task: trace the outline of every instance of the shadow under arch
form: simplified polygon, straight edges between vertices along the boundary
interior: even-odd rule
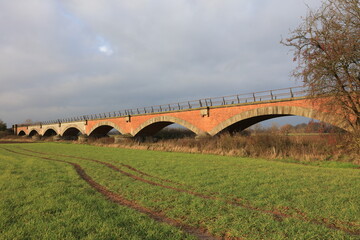
[[[71,124],[72,125],[67,125],[65,129],[62,131],[60,135],[66,138],[76,140],[79,134],[84,134],[84,131],[80,130],[77,125]]]
[[[43,136],[47,137],[54,136],[58,134],[54,128],[51,127],[46,129],[45,128]]]
[[[25,136],[26,134],[24,130],[21,130],[18,134],[18,136]]]
[[[204,134],[204,131],[200,129],[188,122],[182,119],[170,116],[160,116],[149,119],[142,124],[131,133],[135,137],[142,136],[140,137],[147,136],[152,136],[154,135],[162,129],[169,125],[173,124],[174,123],[178,124],[188,129],[198,135]]]
[[[346,131],[351,131],[350,127],[341,116],[331,113],[320,112],[316,110],[307,108],[292,106],[273,106],[269,107],[266,107],[249,110],[233,116],[219,124],[208,133],[213,136],[225,130],[232,131],[236,129],[241,131],[257,123],[274,118],[288,116],[300,116],[315,119],[335,126],[343,129]]]
[[[94,125],[89,132],[89,137],[106,137],[110,130],[115,129],[121,134],[124,134],[125,132],[124,130],[114,123],[110,121],[103,121]]]
[[[31,137],[35,135],[40,135],[38,131],[34,129],[33,129],[29,132],[29,136]]]

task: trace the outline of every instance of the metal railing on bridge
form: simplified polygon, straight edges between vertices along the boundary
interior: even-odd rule
[[[173,111],[189,110],[207,107],[215,107],[231,105],[246,104],[250,103],[293,98],[299,97],[303,97],[307,95],[307,90],[301,86],[299,87],[295,87],[279,89],[267,91],[254,92],[250,93],[210,98],[205,98],[201,99],[168,104],[122,110],[96,114],[92,114],[75,117],[46,121],[27,124],[19,124],[18,126],[46,125],[51,124],[72,122],[108,118],[119,117],[133,115],[137,115],[159,113]]]

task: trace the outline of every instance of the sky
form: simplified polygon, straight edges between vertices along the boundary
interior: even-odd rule
[[[77,0],[13,0],[9,1],[1,0],[0,5],[0,118],[10,126],[27,120],[42,121],[140,107],[213,97],[296,86],[302,84],[290,76],[295,66],[290,49],[280,44],[281,39],[289,36],[290,31],[300,24],[307,11],[307,7],[316,8],[322,4],[320,0],[134,0],[105,0],[99,1]]]

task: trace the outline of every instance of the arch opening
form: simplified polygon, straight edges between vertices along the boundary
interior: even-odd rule
[[[193,137],[197,134],[190,129],[189,129],[179,124],[173,123],[175,122],[165,121],[161,121],[159,122],[155,122],[151,124],[148,125],[140,130],[135,136],[136,139],[142,141],[151,141],[165,139],[171,139],[187,137]]]
[[[25,136],[26,135],[25,131],[21,130],[18,134],[18,136]]]
[[[150,124],[139,131],[135,136],[136,137],[148,137],[153,136],[161,130],[166,127],[174,123],[172,122],[157,122]]]
[[[131,133],[134,137],[139,138],[151,138],[161,130],[172,124],[180,125],[179,126],[179,127],[187,129],[187,130],[192,132],[196,135],[205,134],[205,132],[189,122],[180,118],[175,117],[171,116],[160,116],[149,119],[140,125],[140,126]]]
[[[43,135],[45,137],[49,137],[57,135],[56,131],[55,130],[50,128],[51,129],[47,129]]]
[[[232,134],[241,132],[246,129],[252,126],[261,122],[276,118],[284,117],[288,116],[292,116],[294,115],[286,114],[271,114],[269,115],[264,115],[247,118],[234,123],[225,128],[217,133],[216,135],[219,135],[224,133],[228,133]]]
[[[154,135],[154,138],[157,139],[178,139],[188,137],[192,138],[196,136],[196,134],[192,131],[178,124],[174,123],[175,124],[171,124],[163,128]]]
[[[89,137],[96,138],[100,138],[109,137],[115,135],[117,135],[122,134],[119,131],[112,126],[108,125],[101,125],[92,130],[92,131],[89,135]]]
[[[77,140],[79,135],[81,135],[81,134],[80,130],[74,127],[70,127],[64,131],[63,135],[62,135],[65,140]]]
[[[39,135],[39,134],[36,130],[32,130],[29,134],[30,137],[37,135]]]
[[[213,136],[225,131],[235,132],[243,130],[257,123],[267,120],[280,117],[291,116],[295,116],[304,117],[317,120],[334,126],[342,129],[349,132],[349,126],[347,122],[343,120],[341,116],[336,114],[332,114],[325,112],[315,111],[312,109],[300,107],[286,106],[274,106],[272,107],[266,107],[254,109],[240,113],[231,117],[223,122],[219,124],[208,133]]]
[[[332,124],[321,121],[316,119],[305,117],[293,116],[288,117],[284,117],[280,119],[271,119],[251,126],[247,129],[245,129],[245,134],[253,133],[257,134],[268,133],[274,133],[278,134],[299,136],[300,135],[317,136],[323,134],[342,134],[346,133],[346,131]]]

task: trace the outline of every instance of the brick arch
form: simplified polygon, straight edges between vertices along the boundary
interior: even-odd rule
[[[165,123],[163,126],[160,126],[160,129],[164,127],[173,123],[179,124],[180,125],[188,129],[198,135],[204,134],[204,131],[195,126],[188,122],[182,119],[171,116],[157,116],[159,117],[155,117],[148,120],[143,123],[132,132],[132,135],[135,136],[137,135],[146,128],[152,125],[156,124]]]
[[[286,116],[299,116],[306,117],[322,121],[323,122],[334,125],[347,131],[351,131],[350,127],[345,121],[341,121],[342,117],[335,114],[331,113],[320,112],[317,110],[307,108],[292,106],[273,106],[269,107],[265,107],[249,110],[233,116],[219,124],[208,133],[213,136],[234,124],[248,121],[249,126],[262,121],[273,118],[277,117]],[[254,119],[254,123],[249,122],[250,119]]]
[[[45,135],[45,134],[48,130],[52,130],[57,134],[59,134],[57,130],[53,127],[48,127],[43,130],[43,135]]]
[[[36,135],[40,135],[40,131],[39,130],[35,128],[32,128],[28,130],[28,134],[30,137]]]
[[[89,136],[93,131],[99,127],[104,126],[110,126],[117,130],[118,131],[122,134],[125,134],[126,133],[121,127],[110,121],[104,121],[100,122],[96,124],[92,127],[88,133]]]
[[[59,135],[63,136],[64,133],[70,128],[74,128],[78,130],[80,130],[78,131],[82,134],[85,134],[85,132],[79,128],[79,126],[75,124],[69,124],[71,125],[66,125],[66,129],[65,127],[61,132],[60,130],[61,134]]]
[[[20,130],[18,134],[18,136],[23,136],[27,135],[25,131],[24,130]]]

